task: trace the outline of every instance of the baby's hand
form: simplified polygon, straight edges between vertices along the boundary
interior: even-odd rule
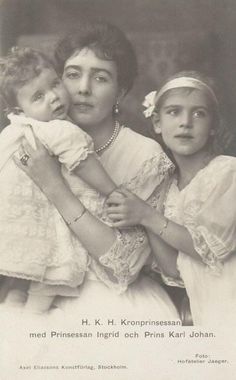
[[[144,201],[129,191],[125,189],[116,189],[109,197],[106,202],[108,206],[107,211],[109,217],[113,223],[111,224],[115,227],[124,227],[142,224],[142,220],[144,215],[145,215],[147,210],[150,206]]]

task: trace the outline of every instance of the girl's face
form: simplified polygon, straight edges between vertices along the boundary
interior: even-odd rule
[[[159,112],[159,119],[157,122],[160,128],[163,140],[167,147],[171,150],[174,155],[183,156],[190,156],[202,151],[206,151],[210,134],[212,133],[212,114],[207,96],[202,91],[195,89],[192,91],[181,89],[180,90],[171,92],[164,101]]]
[[[112,122],[113,114],[113,105],[117,102],[120,92],[118,86],[116,65],[114,61],[103,60],[97,57],[93,51],[88,48],[83,48],[82,50],[72,56],[66,61],[62,78],[71,98],[71,103],[69,112],[70,116],[74,122],[85,129],[88,128],[98,127],[106,122]]]
[[[69,96],[65,87],[53,68],[44,68],[39,76],[32,79],[17,91],[16,97],[18,105],[26,115],[40,121],[49,121],[55,119],[66,119],[69,106]]]

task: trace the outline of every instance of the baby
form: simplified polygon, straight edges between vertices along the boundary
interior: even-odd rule
[[[9,276],[13,290],[9,290],[4,302],[13,301],[17,302],[20,287],[28,287],[28,297],[25,303],[26,308],[39,313],[49,310],[55,296],[59,295],[78,296],[77,288],[82,282],[89,263],[89,258],[86,251],[69,230],[66,224],[74,222],[83,216],[86,209],[72,220],[65,222],[39,189],[33,183],[15,164],[12,159],[12,155],[20,148],[22,136],[26,137],[33,147],[35,146],[33,132],[51,153],[57,156],[62,165],[62,171],[65,178],[74,193],[83,198],[86,207],[96,215],[102,218],[104,198],[115,189],[115,185],[105,171],[94,151],[92,139],[81,129],[70,122],[67,114],[69,107],[69,96],[61,80],[58,76],[50,60],[42,53],[29,48],[14,48],[10,54],[0,61],[0,94],[8,109],[8,114],[11,124],[4,129],[0,135],[0,193],[1,197],[0,224],[1,239],[0,246],[0,275]],[[22,164],[27,165],[30,158],[28,152],[22,151],[21,160]],[[119,134],[119,124],[114,124],[113,139]]]

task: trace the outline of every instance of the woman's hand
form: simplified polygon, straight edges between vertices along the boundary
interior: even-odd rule
[[[64,181],[61,172],[61,166],[58,161],[56,157],[52,157],[47,150],[39,140],[36,136],[34,136],[36,145],[36,149],[33,149],[26,139],[27,138],[23,138],[17,154],[14,155],[13,159],[16,165],[22,170],[40,187],[42,191],[46,193],[56,186],[58,186]],[[22,157],[25,153],[30,157],[24,165],[19,157]]]
[[[107,212],[109,217],[113,223],[112,225],[115,227],[124,227],[137,225],[142,224],[143,219],[147,217],[147,215],[154,210],[144,201],[129,191],[125,189],[118,189],[112,193],[109,197],[106,202],[108,206]]]

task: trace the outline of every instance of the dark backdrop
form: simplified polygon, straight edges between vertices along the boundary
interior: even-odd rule
[[[236,97],[236,0],[230,0],[1,0],[0,5],[0,54],[4,55],[13,44],[28,45],[42,49],[50,53],[57,39],[69,31],[72,25],[74,28],[81,18],[85,16],[102,18],[114,23],[125,31],[134,45],[137,52],[139,64],[139,77],[133,89],[122,105],[122,118],[134,129],[149,136],[150,123],[143,118],[141,103],[145,94],[158,86],[163,79],[179,70],[192,69],[200,70],[217,77],[221,88],[226,120],[235,135],[236,115],[235,101]],[[236,145],[234,141],[228,152],[236,154]]]

